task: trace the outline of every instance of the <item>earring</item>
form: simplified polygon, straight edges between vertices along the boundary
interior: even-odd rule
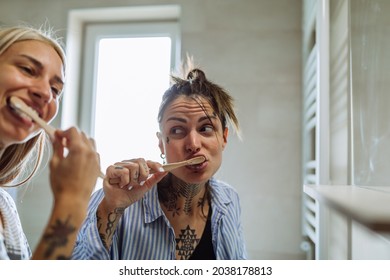
[[[165,161],[166,156],[164,155],[166,154],[161,153],[160,156],[161,159],[163,159],[163,164],[167,163]]]

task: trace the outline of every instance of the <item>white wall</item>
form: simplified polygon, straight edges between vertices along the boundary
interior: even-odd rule
[[[65,38],[67,23],[67,13],[70,9],[100,7],[157,4],[182,4],[182,53],[191,53],[213,81],[222,85],[229,90],[236,100],[237,110],[243,133],[243,142],[239,141],[235,136],[231,135],[224,157],[224,162],[217,176],[236,187],[241,197],[244,224],[248,250],[252,259],[298,259],[305,256],[300,249],[301,233],[301,110],[301,0],[171,0],[81,0],[0,0],[0,21],[7,24],[16,24],[22,21],[36,25],[40,25],[46,21]],[[47,184],[47,172],[46,171],[19,194],[18,203],[24,228],[33,248],[44,224],[51,204],[50,188]],[[59,126],[60,116],[53,124]]]

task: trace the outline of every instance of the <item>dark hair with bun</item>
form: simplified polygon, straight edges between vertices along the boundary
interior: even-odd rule
[[[239,127],[238,120],[234,111],[233,99],[229,93],[220,86],[208,80],[205,74],[201,69],[193,67],[192,59],[188,59],[186,65],[188,70],[183,70],[184,78],[182,78],[177,75],[171,75],[172,85],[163,95],[158,114],[158,122],[161,124],[164,112],[170,103],[180,96],[185,96],[190,97],[197,101],[202,108],[204,107],[201,102],[200,98],[206,99],[215,112],[222,124],[223,130],[230,123],[238,133]]]

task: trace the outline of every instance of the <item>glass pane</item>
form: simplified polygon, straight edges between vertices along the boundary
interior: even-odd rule
[[[389,15],[390,9],[390,1],[384,0],[378,0],[360,1],[350,1],[351,9],[351,47],[353,122],[353,129],[354,161],[353,184],[374,186],[379,185],[390,185],[390,112],[389,108],[390,102],[390,95],[389,91],[390,83],[390,19]]]
[[[99,43],[97,80],[96,89],[96,102],[94,134],[101,160],[102,171],[106,170],[107,166],[121,160],[141,157],[157,161],[161,160],[159,156],[158,141],[156,134],[158,130],[157,117],[158,109],[162,95],[169,86],[171,43],[170,37],[149,37],[145,38],[117,38],[101,39]]]

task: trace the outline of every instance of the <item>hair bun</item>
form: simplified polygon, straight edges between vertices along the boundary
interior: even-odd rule
[[[206,80],[206,78],[205,73],[201,70],[196,68],[196,69],[191,70],[188,74],[187,77],[188,80],[198,80],[202,82]]]

